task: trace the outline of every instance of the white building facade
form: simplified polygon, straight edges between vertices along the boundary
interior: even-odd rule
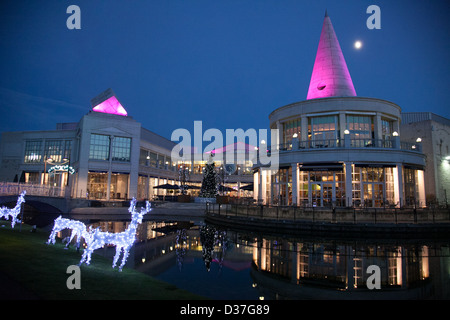
[[[206,161],[195,161],[193,156],[189,162],[172,161],[171,154],[175,143],[141,126],[139,122],[129,116],[112,91],[109,89],[92,100],[92,109],[77,122],[56,124],[56,130],[7,132],[2,132],[0,146],[0,186],[11,182],[32,185],[27,190],[45,190],[37,195],[48,195],[111,201],[124,200],[134,197],[138,199],[165,199],[169,195],[177,195],[177,191],[157,187],[163,185],[180,185],[180,167],[187,173],[187,183],[194,187],[188,192],[194,195],[199,192],[202,180],[202,171]],[[251,163],[247,167],[243,166],[234,168],[233,172],[228,172],[221,183],[238,194],[239,187],[248,185],[252,180]]]
[[[348,207],[353,206],[376,207],[398,207],[408,205],[425,206],[424,172],[425,160],[420,140],[406,143],[401,141],[402,135],[400,130],[401,110],[399,106],[389,101],[373,98],[357,97],[356,93],[336,36],[329,17],[325,16],[324,23],[311,79],[307,100],[287,105],[274,110],[269,116],[270,128],[279,130],[279,148],[270,152],[278,152],[280,165],[278,170],[270,170],[263,166],[256,165],[254,169],[254,197],[259,203],[275,205],[289,205],[323,207]]]

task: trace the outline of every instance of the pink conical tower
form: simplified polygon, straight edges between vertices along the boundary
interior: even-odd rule
[[[324,21],[316,57],[307,96],[307,100],[312,99],[330,97],[335,97],[356,96],[356,94],[351,77],[346,64],[344,57],[329,16],[325,13]]]

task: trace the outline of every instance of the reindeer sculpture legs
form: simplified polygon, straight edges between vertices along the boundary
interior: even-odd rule
[[[116,250],[112,266],[115,269],[123,250],[123,255],[119,270],[121,271],[127,260],[131,247],[133,246],[136,239],[136,232],[138,225],[142,223],[143,216],[151,210],[150,203],[147,201],[145,209],[142,207],[140,212],[136,211],[136,201],[134,198],[130,204],[129,210],[132,218],[130,223],[125,231],[118,233],[100,232],[98,228],[93,231],[89,230],[88,234],[85,238],[87,247],[84,252],[80,261],[79,266],[83,263],[89,264],[90,262],[92,252],[97,249],[102,247],[107,244],[116,246]]]

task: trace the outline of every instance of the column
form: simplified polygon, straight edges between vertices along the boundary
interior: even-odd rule
[[[308,139],[308,119],[306,115],[302,115],[301,118],[301,134],[300,141],[307,141]],[[303,146],[306,147],[306,146],[307,145]]]
[[[149,200],[151,200],[150,193],[149,195],[150,189],[149,185],[150,183],[150,179],[149,175],[146,175],[145,178],[145,198]]]
[[[279,120],[277,121],[276,122],[276,126],[278,130],[278,136],[277,151],[278,149],[280,144],[283,143],[284,143],[284,138],[283,125]],[[264,148],[266,148],[265,146]]]
[[[422,170],[416,170],[417,175],[416,180],[417,178],[417,182],[418,190],[417,189],[418,197],[419,207],[425,207],[426,205],[425,189],[424,182],[424,171]]]
[[[260,182],[260,177],[259,179],[260,174],[259,169],[253,173],[253,181],[254,185],[253,194],[253,198],[256,202],[257,203],[259,198]]]
[[[299,205],[299,200],[298,202],[299,196],[299,190],[298,186],[299,176],[299,172],[297,163],[294,163],[291,165],[292,169],[292,205],[297,206]]]
[[[375,139],[380,140],[382,139],[382,131],[381,118],[381,114],[377,112],[377,113],[374,119],[374,135]]]
[[[265,170],[261,168],[260,181],[260,192],[261,196],[260,199],[261,199],[263,204],[267,204],[268,203],[266,197],[266,187],[267,176],[268,170]]]
[[[353,204],[352,195],[353,186],[352,185],[352,166],[350,162],[344,162],[345,174],[345,186],[346,206],[350,208]]]
[[[107,183],[106,200],[110,201],[110,193],[111,187],[110,189],[111,179],[112,161],[112,152],[113,146],[114,136],[110,136],[109,139],[110,139],[109,148],[109,163],[108,172]]]
[[[399,207],[402,207],[403,205],[404,194],[403,193],[403,171],[402,164],[398,163],[394,169],[394,194],[395,200]]]
[[[346,117],[345,112],[340,112],[339,115],[339,120],[340,140],[344,139],[344,135],[345,135],[344,131],[347,129],[346,122]]]

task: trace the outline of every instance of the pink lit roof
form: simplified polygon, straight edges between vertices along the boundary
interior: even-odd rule
[[[115,95],[111,88],[106,90],[91,100],[91,104],[93,107],[93,111],[99,112],[119,115],[123,116],[127,116],[127,112],[118,100]]]
[[[330,19],[326,13],[323,25],[318,48],[314,65],[307,96],[307,100],[312,99],[328,97],[345,96],[356,96],[356,94],[351,77],[335,32]]]
[[[102,102],[93,108],[93,111],[112,114],[127,116],[127,112],[114,95],[106,100]]]

